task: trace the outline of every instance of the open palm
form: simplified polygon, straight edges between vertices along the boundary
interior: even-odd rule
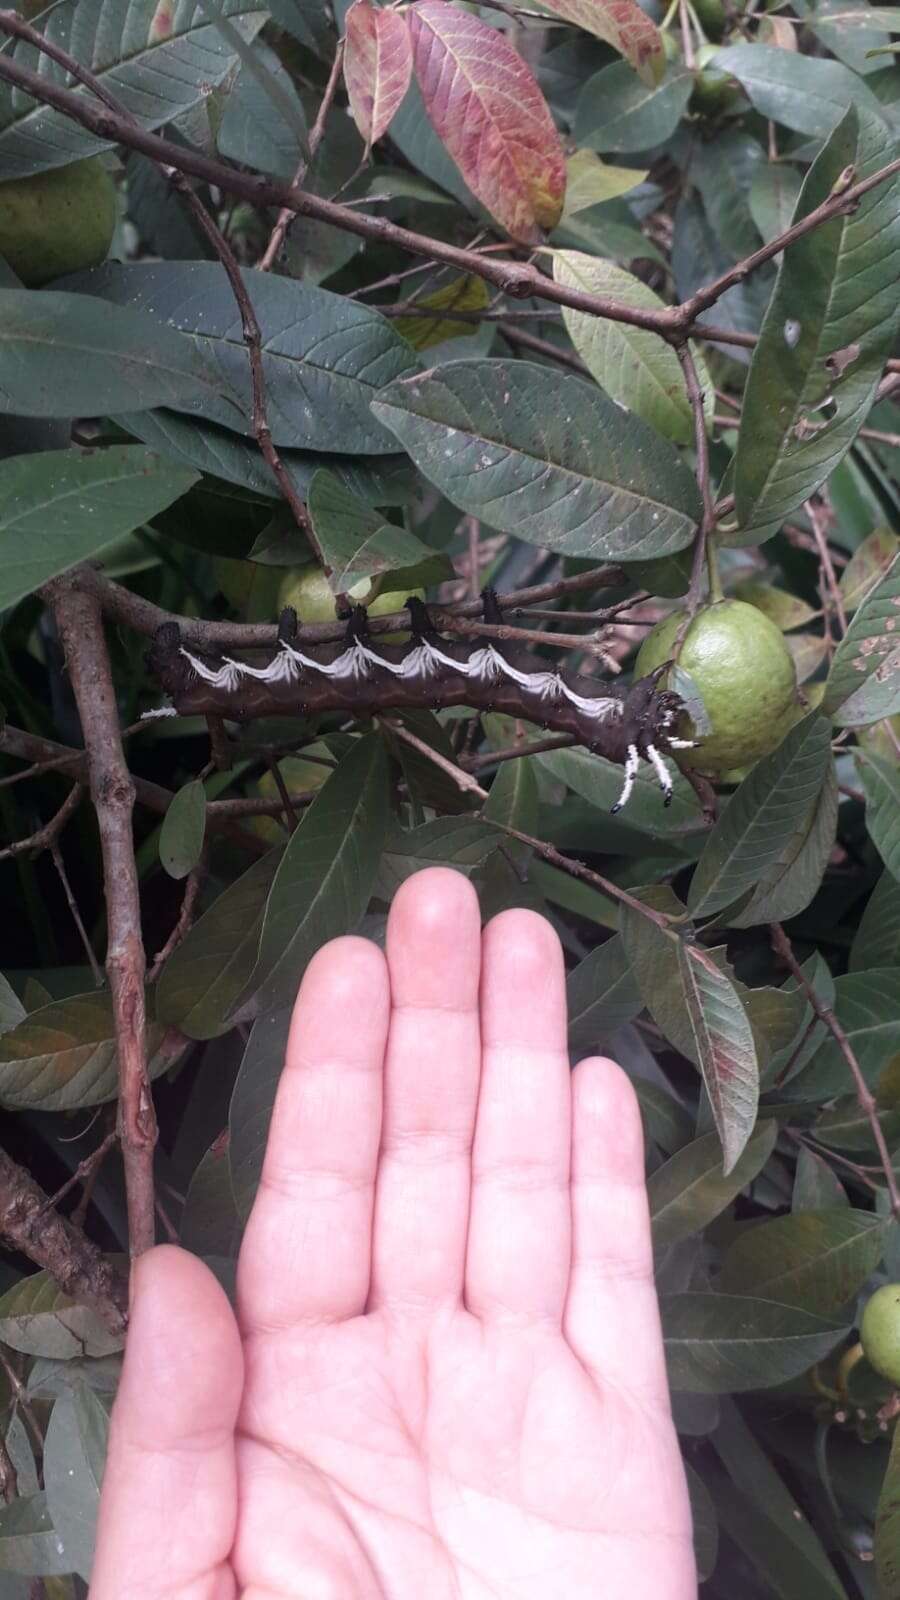
[[[387,956],[361,939],[335,940],[310,963],[297,1003],[258,1196],[245,1234],[238,1270],[239,1323],[202,1262],[166,1247],[139,1262],[128,1352],[113,1419],[91,1600],[421,1600],[687,1600],[696,1594],[687,1493],[669,1407],[652,1273],[639,1115],[627,1078],[609,1061],[593,1058],[568,1071],[562,955],[551,926],[529,912],[505,912],[481,932],[476,895],[462,876],[437,868],[414,877],[398,892],[388,925]]]

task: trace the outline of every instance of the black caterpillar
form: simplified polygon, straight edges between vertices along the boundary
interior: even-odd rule
[[[487,643],[445,640],[434,628],[426,605],[414,597],[407,600],[412,636],[407,645],[375,647],[364,606],[352,610],[344,643],[297,648],[297,615],[290,607],[281,614],[278,630],[279,649],[263,667],[190,650],[184,644],[177,623],[161,625],[147,655],[147,664],[171,698],[173,705],[145,714],[153,716],[206,714],[240,722],[276,715],[309,715],[340,710],[359,716],[385,711],[461,705],[522,718],[563,733],[624,768],[623,787],[612,813],[626,805],[642,758],[652,764],[668,806],[673,782],[660,752],[691,748],[694,741],[674,737],[674,728],[685,707],[678,694],[656,687],[664,667],[624,688],[604,681],[600,696],[596,679],[564,674],[532,657]],[[499,623],[502,614],[495,594],[484,591],[484,620]]]

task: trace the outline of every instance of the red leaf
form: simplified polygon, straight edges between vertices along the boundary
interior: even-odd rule
[[[530,69],[496,29],[440,0],[423,0],[408,11],[415,69],[428,117],[474,194],[515,239],[529,243],[540,242],[540,229],[551,230],[559,219],[565,190],[565,162],[561,141],[545,101]]]
[[[379,9],[365,0],[354,0],[346,15],[346,38],[344,72],[351,113],[368,149],[381,138],[406,95],[412,73],[412,55],[406,17],[396,11]]]
[[[630,62],[644,82],[653,88],[661,79],[665,70],[666,60],[662,36],[656,26],[640,7],[636,0],[542,0],[547,10],[591,33],[608,43]]]

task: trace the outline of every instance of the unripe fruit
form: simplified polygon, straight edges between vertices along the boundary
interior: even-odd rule
[[[883,1285],[872,1296],[866,1304],[860,1328],[860,1336],[866,1358],[871,1366],[893,1383],[900,1385],[900,1283]]]
[[[678,658],[679,665],[692,677],[701,695],[713,730],[690,755],[691,766],[714,776],[747,766],[775,750],[798,715],[799,706],[794,661],[779,629],[759,609],[739,600],[722,600],[698,612],[687,631]],[[675,639],[686,613],[678,611],[656,626],[645,640],[636,660],[635,677],[642,677],[673,658]]]
[[[111,177],[98,158],[91,158],[60,168],[0,184],[0,253],[26,287],[39,287],[67,273],[98,265],[106,259],[116,224],[116,189]]]
[[[301,624],[332,622],[336,619],[335,597],[321,568],[314,562],[303,567],[291,570],[283,577],[278,594],[278,610],[290,605],[295,609]],[[377,592],[377,579],[363,578],[348,589],[347,593],[352,602],[366,606],[371,616],[375,617],[401,611],[408,596],[413,594],[424,601],[425,594],[423,589]],[[397,634],[378,634],[379,643],[405,643],[408,637],[407,633]]]

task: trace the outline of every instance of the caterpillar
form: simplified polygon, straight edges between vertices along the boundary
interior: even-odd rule
[[[352,610],[342,644],[299,648],[296,612],[287,607],[278,621],[278,649],[263,666],[188,649],[175,622],[160,626],[145,660],[172,702],[144,716],[206,714],[238,722],[276,715],[311,715],[341,710],[356,715],[460,705],[505,713],[563,733],[624,768],[622,789],[611,811],[616,814],[628,803],[642,759],[652,766],[667,806],[674,788],[662,753],[692,748],[694,741],[673,736],[685,704],[676,693],[657,688],[664,667],[626,687],[561,672],[534,658],[487,642],[446,640],[434,627],[426,605],[414,596],[406,601],[412,636],[406,646],[375,645],[364,606]],[[483,594],[485,622],[503,620],[498,600],[490,589]]]

